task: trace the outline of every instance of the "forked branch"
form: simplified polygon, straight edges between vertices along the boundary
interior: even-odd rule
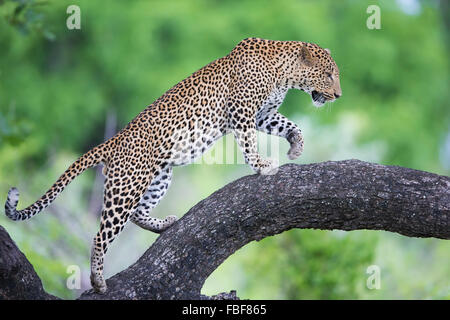
[[[208,276],[230,255],[251,241],[265,238],[293,228],[307,228],[331,230],[336,229],[349,231],[363,229],[391,231],[410,237],[429,237],[450,239],[450,178],[434,174],[401,167],[380,165],[354,160],[302,165],[291,164],[282,166],[276,175],[268,176],[250,175],[234,181],[197,204],[175,224],[161,235],[136,263],[107,280],[108,290],[103,296],[88,290],[81,295],[80,299],[202,299],[201,289]],[[5,294],[2,290],[5,280],[3,274],[4,257],[0,256],[0,268],[2,272],[0,279],[0,296]],[[44,293],[38,293],[35,298],[50,298]],[[226,298],[233,298],[233,295],[221,295]]]

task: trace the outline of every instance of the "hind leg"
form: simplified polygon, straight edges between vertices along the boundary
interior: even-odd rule
[[[101,217],[100,230],[96,235],[94,239],[91,256],[91,284],[96,292],[104,293],[107,289],[103,274],[104,255],[105,255],[111,242],[116,238],[123,229],[137,206],[148,185],[143,177],[147,177],[144,172],[136,172],[130,177],[127,172],[122,172],[118,175],[122,178],[108,177],[105,182],[104,195],[104,203]]]
[[[160,233],[170,227],[173,223],[177,221],[177,217],[172,215],[162,219],[155,218],[150,216],[152,209],[157,206],[157,205],[164,196],[169,188],[172,176],[172,168],[169,166],[164,169],[153,180],[140,202],[136,210],[131,217],[131,221],[137,225],[145,229],[156,233]]]

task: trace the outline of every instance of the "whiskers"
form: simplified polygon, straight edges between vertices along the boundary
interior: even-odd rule
[[[326,109],[325,107],[327,113],[331,113],[331,109],[332,101],[327,101],[326,105],[325,103],[326,107]]]

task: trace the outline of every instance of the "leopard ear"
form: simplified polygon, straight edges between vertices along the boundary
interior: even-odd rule
[[[332,54],[331,53],[330,49],[326,48],[324,49],[328,54]]]
[[[304,44],[301,48],[300,50],[299,57],[303,64],[310,67],[310,66],[314,65],[315,61],[311,54],[309,50],[306,46],[306,44]]]

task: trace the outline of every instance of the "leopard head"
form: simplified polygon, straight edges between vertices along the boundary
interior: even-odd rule
[[[316,107],[320,107],[327,102],[333,102],[343,94],[340,85],[339,70],[335,62],[331,56],[329,49],[324,49],[315,44],[301,42],[296,54],[296,63],[293,72],[293,78],[292,87],[305,91],[311,95],[313,103]]]

